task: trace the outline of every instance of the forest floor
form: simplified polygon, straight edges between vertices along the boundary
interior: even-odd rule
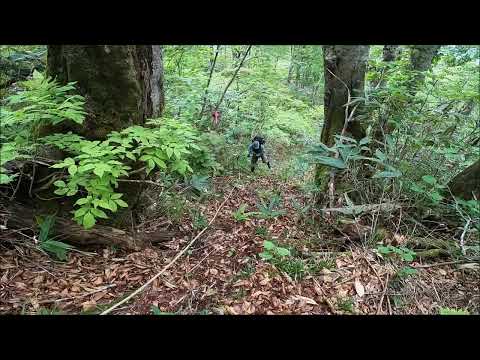
[[[212,225],[174,265],[148,287],[124,305],[115,309],[111,314],[145,314],[160,313],[193,314],[438,314],[440,308],[467,308],[472,313],[480,313],[479,273],[477,264],[425,264],[415,261],[410,264],[418,273],[405,279],[395,276],[402,265],[382,258],[373,249],[358,243],[348,243],[341,249],[333,250],[325,245],[334,235],[331,227],[318,225],[299,215],[298,209],[306,205],[307,199],[297,187],[268,175],[256,177],[250,175],[240,178],[232,176],[214,178],[212,195],[199,205],[205,219],[211,220],[220,204],[229,196]],[[137,252],[126,252],[112,248],[100,248],[84,252],[70,252],[66,262],[57,261],[40,252],[33,246],[2,246],[0,254],[0,313],[35,314],[57,313],[72,314],[98,314],[134,291],[160,271],[200,231],[188,216],[182,220],[178,234],[172,241]],[[254,211],[260,197],[275,192],[281,196],[285,214],[269,219],[250,218],[244,221],[236,221],[232,215],[242,204],[247,204],[247,211]],[[265,238],[279,245],[295,249],[286,265],[291,271],[280,271],[276,266],[259,258]],[[156,222],[147,225],[154,231]]]

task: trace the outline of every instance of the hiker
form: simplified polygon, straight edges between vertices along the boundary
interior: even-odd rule
[[[268,168],[271,169],[270,163],[266,158],[264,151],[264,147],[265,141],[262,137],[258,136],[256,136],[252,139],[252,143],[249,145],[248,150],[248,157],[252,157],[251,160],[251,172],[254,172],[255,167],[257,162],[259,158],[261,158],[263,162],[267,164]]]

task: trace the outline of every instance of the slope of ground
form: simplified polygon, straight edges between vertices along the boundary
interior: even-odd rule
[[[268,176],[241,179],[230,176],[215,179],[213,193],[217,195],[201,205],[204,217],[210,220],[225,196],[233,191],[213,224],[186,254],[148,288],[123,306],[114,310],[112,314],[150,314],[154,308],[156,312],[189,314],[438,314],[440,307],[467,308],[472,314],[480,311],[479,274],[475,265],[441,264],[417,269],[418,273],[404,280],[397,277],[398,265],[380,258],[375,252],[351,243],[342,252],[334,251],[325,246],[332,234],[327,226],[314,226],[299,215],[298,208],[306,204],[304,197],[295,187]],[[190,219],[186,218],[176,238],[168,244],[128,254],[114,249],[98,249],[90,253],[71,252],[66,263],[57,262],[30,246],[14,242],[16,234],[9,232],[11,243],[3,241],[0,257],[0,313],[43,313],[48,309],[71,314],[100,312],[138,288],[159,271],[199,232],[192,228]],[[242,204],[247,204],[247,211],[255,211],[260,196],[276,192],[281,195],[285,214],[266,220],[253,217],[245,221],[236,221],[231,214]],[[280,244],[297,249],[291,263],[293,268],[302,262],[304,272],[280,271],[274,266],[260,259],[258,254],[263,251],[263,242],[266,237]],[[415,262],[411,266],[422,266]]]

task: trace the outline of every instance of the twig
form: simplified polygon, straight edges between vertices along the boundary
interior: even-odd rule
[[[197,234],[184,249],[177,254],[170,263],[166,265],[163,269],[143,285],[135,291],[121,301],[109,308],[102,312],[100,315],[106,315],[119,306],[128,301],[133,297],[142,291],[156,279],[160,276],[178,260],[193,244],[210,226],[213,223],[219,212],[223,206],[233,193],[234,188],[230,193],[224,200],[218,208],[212,219],[204,229]]]
[[[122,182],[147,184],[155,185],[159,187],[164,187],[163,184],[158,183],[150,180],[136,180],[122,179],[118,179],[115,181]]]
[[[20,173],[16,187],[14,191],[9,200],[12,201],[15,197],[16,194],[18,190],[22,179],[23,173],[23,165],[20,170]]]
[[[466,251],[464,245],[464,237],[467,231],[471,221],[471,219],[468,219],[463,230],[462,234],[460,238],[460,244],[461,250],[463,255],[466,255]]]
[[[29,188],[29,197],[32,198],[32,189],[35,177],[37,164],[35,162],[33,165],[32,176]]]
[[[440,263],[428,264],[424,265],[420,265],[412,266],[415,268],[428,268],[438,266],[450,265],[457,264],[475,262],[479,261],[478,259],[476,260],[465,260],[453,261]]]
[[[185,276],[194,271],[204,260],[214,252],[218,249],[215,248],[207,254],[201,261],[196,264],[193,268],[186,272],[184,276]]]
[[[383,300],[387,291],[388,288],[389,274],[387,274],[386,281],[385,280],[384,290],[381,297],[380,301],[377,308],[377,315],[379,314],[382,308]]]

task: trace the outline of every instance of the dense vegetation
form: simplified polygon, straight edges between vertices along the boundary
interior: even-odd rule
[[[47,46],[0,46],[0,102],[0,193],[7,223],[14,204],[35,208],[36,221],[32,225],[36,247],[62,260],[78,246],[99,244],[82,232],[81,242],[73,233],[96,228],[131,232],[131,227],[165,219],[171,224],[167,231],[180,233],[187,222],[196,233],[207,226],[204,204],[227,195],[216,191],[216,182],[224,178],[241,188],[268,176],[299,191],[305,202],[292,202],[300,222],[312,234],[324,232],[312,246],[342,251],[350,244],[373,250],[378,256],[395,257],[402,265],[398,277],[407,278],[415,274],[411,261],[443,258],[455,262],[479,262],[480,188],[480,97],[479,46],[226,46]],[[260,224],[254,233],[265,241],[258,258],[296,279],[315,273],[315,264],[301,260],[301,249],[281,238],[274,241]],[[243,200],[229,218],[240,224],[252,221],[280,221],[286,213],[280,190],[258,188],[260,202],[254,210]],[[247,148],[255,134],[266,138],[266,153],[272,163],[272,173],[261,162],[251,174]],[[73,219],[81,228],[70,228],[71,238],[53,238],[55,219]],[[110,242],[123,248],[139,250],[127,237]],[[341,241],[334,236],[342,233]]]

